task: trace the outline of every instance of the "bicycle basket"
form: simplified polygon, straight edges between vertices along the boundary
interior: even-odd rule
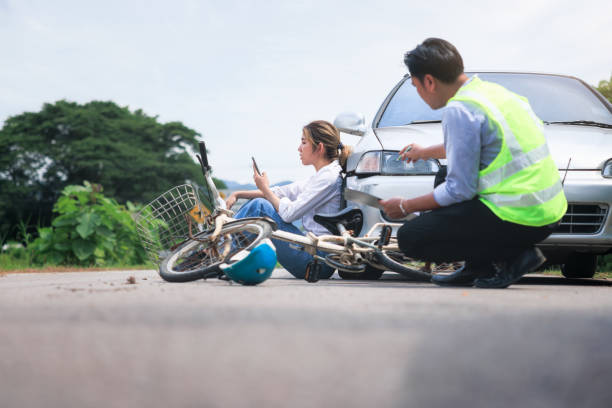
[[[193,186],[185,184],[173,188],[164,193],[143,208],[136,216],[137,231],[144,248],[149,258],[153,263],[158,264],[178,245],[188,239],[189,233],[189,227],[191,223],[192,235],[209,227],[207,217],[211,211],[201,203]]]

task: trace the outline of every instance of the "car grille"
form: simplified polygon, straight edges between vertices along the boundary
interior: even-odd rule
[[[576,204],[568,203],[568,209],[555,233],[562,234],[596,234],[602,229],[608,212],[608,206],[600,204]]]

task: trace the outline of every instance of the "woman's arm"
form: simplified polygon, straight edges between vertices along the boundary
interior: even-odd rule
[[[279,209],[279,204],[280,200],[278,196],[273,193],[270,187],[266,172],[264,172],[260,175],[255,172],[253,178],[254,176],[254,181],[259,190],[255,190],[260,194],[256,197],[262,197],[269,201],[277,212]]]
[[[269,187],[264,191],[263,192],[264,198],[266,198],[273,206],[278,213],[279,210],[279,206],[280,198],[273,193]]]
[[[265,199],[269,201],[285,222],[292,222],[305,214],[310,209],[317,205],[320,201],[321,197],[326,195],[330,189],[334,189],[335,185],[338,180],[337,175],[332,179],[327,175],[324,174],[317,179],[311,180],[307,183],[294,183],[295,189],[293,192],[296,197],[295,201],[286,196],[282,197],[283,203],[283,207],[281,210],[281,197],[277,196],[269,186],[269,182],[265,171],[262,175],[254,174],[254,181],[258,188],[262,193]]]
[[[226,199],[226,203],[228,210],[232,207],[239,198],[244,198],[248,199],[257,198],[263,198],[264,194],[259,190],[243,190],[241,191],[236,191],[230,194],[230,196]]]
[[[327,174],[319,175],[319,177],[311,178],[295,200],[291,200],[287,197],[280,198],[278,204],[278,212],[282,219],[287,222],[292,222],[302,217],[309,212],[313,210],[331,197],[334,192],[340,194],[341,178],[336,174],[331,174]]]
[[[234,205],[238,198],[244,198],[248,199],[259,198],[266,198],[274,207],[277,212],[280,199],[272,190],[269,185],[269,182],[267,177],[267,173],[263,172],[260,176],[253,163],[253,179],[258,189],[259,190],[244,190],[233,192],[226,201],[227,208],[229,209]]]

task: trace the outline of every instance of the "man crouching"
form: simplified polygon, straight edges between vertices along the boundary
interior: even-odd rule
[[[475,75],[470,78],[463,72],[463,61],[457,49],[444,39],[430,38],[404,55],[404,61],[410,72],[412,82],[421,98],[433,109],[445,108],[442,117],[444,144],[426,147],[410,144],[400,151],[400,157],[408,162],[431,158],[447,158],[447,178],[432,193],[411,199],[393,198],[381,201],[385,211],[391,218],[401,218],[412,212],[431,210],[404,224],[398,231],[398,242],[401,250],[409,257],[425,261],[442,262],[465,261],[465,266],[449,275],[435,275],[431,281],[442,286],[475,286],[483,288],[505,288],[541,265],[546,259],[535,245],[550,235],[566,211],[567,203],[556,166],[550,155],[543,133],[541,120],[535,115],[526,98],[513,93],[499,85],[481,80]]]

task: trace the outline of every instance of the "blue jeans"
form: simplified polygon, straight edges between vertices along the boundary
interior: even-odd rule
[[[289,272],[297,278],[304,278],[307,264],[314,259],[309,253],[292,248],[288,242],[272,239],[276,249],[278,262]],[[237,219],[251,217],[257,217],[266,216],[274,220],[277,224],[279,229],[288,232],[305,236],[297,227],[290,223],[283,221],[270,202],[262,198],[257,198],[249,201],[241,207],[234,217]],[[333,274],[335,270],[320,261],[321,269],[319,275],[319,279],[329,279]],[[321,251],[317,251],[318,256],[326,256]]]

